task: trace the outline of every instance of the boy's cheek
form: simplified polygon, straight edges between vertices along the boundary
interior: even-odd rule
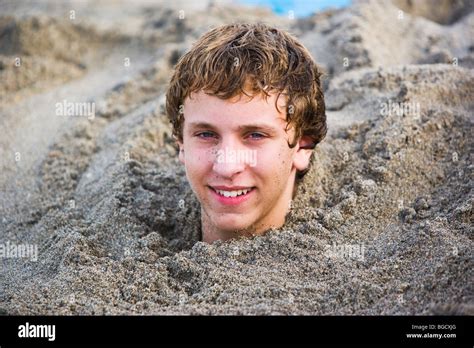
[[[203,176],[212,169],[212,160],[205,152],[197,151],[188,151],[184,151],[182,155],[180,154],[180,161],[185,165],[187,171],[194,176],[199,176],[199,177]],[[181,156],[184,159],[181,161]]]

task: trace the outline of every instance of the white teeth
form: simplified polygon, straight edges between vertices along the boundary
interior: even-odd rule
[[[246,194],[251,190],[249,189],[240,190],[232,191],[216,190],[218,189],[214,190],[221,195],[225,197],[231,197],[233,198],[239,196],[243,194]]]

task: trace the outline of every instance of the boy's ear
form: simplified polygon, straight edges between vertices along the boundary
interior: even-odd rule
[[[185,160],[184,147],[183,143],[181,141],[177,140],[177,142],[179,149],[179,156],[178,156],[181,163],[185,164]]]
[[[302,136],[299,141],[297,145],[297,149],[293,160],[293,164],[295,168],[299,171],[303,171],[309,166],[311,155],[313,151],[314,147],[314,143],[310,136]]]

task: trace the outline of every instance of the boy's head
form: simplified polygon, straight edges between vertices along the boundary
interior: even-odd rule
[[[326,135],[326,121],[324,100],[320,82],[320,71],[307,50],[294,38],[287,33],[263,24],[231,24],[214,29],[203,35],[187,53],[178,61],[167,92],[166,111],[173,125],[173,131],[180,148],[179,158],[185,166],[187,177],[193,190],[201,204],[203,241],[210,242],[219,239],[224,240],[241,235],[249,236],[263,233],[272,227],[280,227],[284,223],[297,183],[308,170],[313,149]]]

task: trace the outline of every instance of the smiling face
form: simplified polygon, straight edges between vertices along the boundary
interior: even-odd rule
[[[244,94],[226,101],[200,91],[185,99],[184,111],[183,140],[179,142],[180,150],[179,158],[185,166],[187,177],[193,190],[201,204],[203,241],[210,243],[216,240],[225,240],[242,235],[247,236],[261,234],[273,227],[279,227],[284,224],[293,192],[296,170],[304,170],[308,165],[312,150],[301,149],[309,139],[302,138],[293,149],[287,145],[293,141],[294,133],[292,128],[286,131],[286,107],[282,96],[278,101],[280,112],[275,108],[277,93],[272,93],[266,100],[259,95],[251,99]]]

